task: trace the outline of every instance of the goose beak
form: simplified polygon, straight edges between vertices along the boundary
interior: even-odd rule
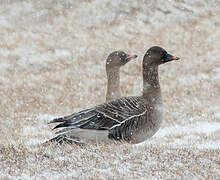
[[[135,55],[128,55],[126,58],[126,60],[129,60],[137,58],[138,56],[134,54]]]
[[[164,59],[163,58],[163,62],[167,62],[175,60],[179,60],[180,58],[176,56],[174,56],[170,54],[167,53]]]

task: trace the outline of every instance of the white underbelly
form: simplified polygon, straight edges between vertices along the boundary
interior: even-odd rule
[[[107,130],[99,130],[83,129],[74,129],[72,130],[67,133],[66,134],[70,136],[78,138],[80,141],[81,142],[85,143],[90,142],[108,142],[111,140],[108,137],[109,131]]]

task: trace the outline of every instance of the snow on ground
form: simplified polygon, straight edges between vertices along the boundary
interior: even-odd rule
[[[139,0],[135,1],[99,0],[86,1],[72,0],[1,0],[0,5],[0,119],[0,179],[193,179],[220,179],[220,88],[219,84],[220,70],[220,28],[220,2],[215,0],[155,1],[151,0],[147,1]],[[85,147],[70,146],[42,145],[45,141],[54,136],[51,125],[47,124],[52,118],[70,113],[99,104],[105,101],[106,82],[105,71],[105,59],[109,53],[115,50],[123,50],[129,53],[135,53],[139,55],[138,59],[126,65],[121,72],[121,87],[123,95],[140,95],[142,90],[141,61],[146,50],[153,45],[160,45],[173,54],[181,57],[181,61],[166,64],[160,68],[160,79],[165,110],[163,123],[161,128],[156,135],[147,141],[137,145],[123,144],[91,144]]]

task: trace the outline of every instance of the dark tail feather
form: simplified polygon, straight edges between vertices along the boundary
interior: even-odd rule
[[[56,118],[49,122],[48,123],[48,124],[60,122],[64,122],[64,117],[59,117],[61,118]]]
[[[69,121],[71,120],[63,121],[65,122],[59,124],[53,128],[53,130],[57,128],[66,127],[71,127],[73,129],[81,127],[83,127],[83,125],[87,124],[91,121],[90,120],[94,119],[94,121],[97,115],[98,117],[98,113],[95,114],[90,116],[82,117],[84,118],[77,121]]]
[[[65,127],[69,127],[67,126],[71,124],[67,122],[65,122],[60,124],[59,124],[54,127],[53,130],[57,128]]]

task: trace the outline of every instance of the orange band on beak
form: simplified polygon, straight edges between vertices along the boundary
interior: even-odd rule
[[[137,58],[137,55],[130,55],[125,59],[132,59]]]
[[[175,60],[181,59],[179,58],[175,56],[174,56],[170,59]]]

